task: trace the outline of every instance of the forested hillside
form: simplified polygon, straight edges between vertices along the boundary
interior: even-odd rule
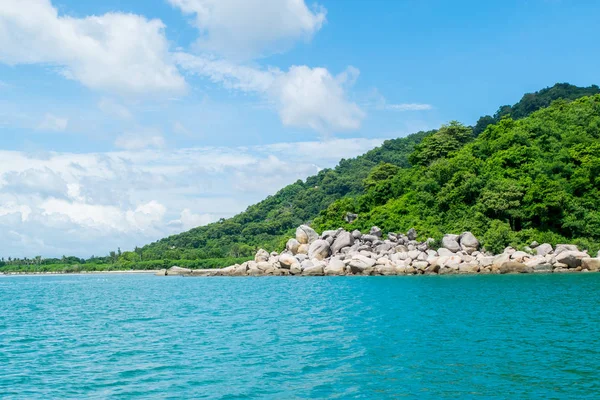
[[[303,223],[309,222],[336,200],[361,195],[369,185],[365,180],[370,174],[370,186],[384,175],[394,174],[393,167],[404,169],[410,166],[409,158],[415,148],[425,137],[434,142],[442,135],[430,137],[435,131],[416,133],[407,137],[387,141],[381,146],[354,159],[342,160],[336,168],[323,170],[317,175],[290,185],[259,203],[249,207],[246,211],[232,218],[224,220],[177,235],[169,237],[141,249],[142,258],[146,260],[159,259],[194,259],[228,257],[241,257],[251,255],[257,247],[277,248],[292,229]],[[493,117],[482,117],[473,129],[468,128],[468,135],[476,136],[486,120],[494,124],[504,117],[511,116],[515,119],[522,118],[560,98],[564,98],[569,100],[590,94],[600,93],[598,86],[583,88],[564,83],[555,85],[535,93],[527,94],[514,106],[502,106]],[[440,148],[438,157],[463,146],[469,139],[463,138],[451,143],[437,143],[450,148]],[[371,172],[379,163],[384,165]],[[430,147],[436,147],[436,143],[430,143]],[[452,136],[458,132],[449,132]]]
[[[343,226],[348,229],[366,229],[376,224],[385,231],[405,231],[414,226],[423,237],[440,238],[443,233],[470,231],[483,239],[483,243],[490,251],[499,252],[509,244],[520,245],[534,241],[554,243],[572,241],[596,252],[600,238],[600,94],[571,101],[559,100],[527,117],[519,120],[505,117],[476,137],[471,128],[454,122],[422,141],[410,158],[413,168],[398,169],[396,173],[369,186],[365,194],[336,201],[313,222],[317,230],[331,229]],[[341,218],[348,211],[359,214],[357,220],[350,225]],[[376,168],[390,168],[382,165]]]

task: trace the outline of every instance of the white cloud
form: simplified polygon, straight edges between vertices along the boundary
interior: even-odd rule
[[[47,113],[37,126],[37,130],[44,131],[62,132],[67,129],[68,123],[68,119],[56,116],[50,113]]]
[[[132,133],[128,132],[116,138],[115,145],[118,148],[128,150],[139,150],[147,148],[161,148],[165,146],[165,140],[163,136],[157,133],[140,132]]]
[[[404,103],[402,104],[385,104],[384,108],[388,110],[401,111],[420,111],[429,110],[433,109],[433,106],[429,104],[409,103]]]
[[[339,159],[355,156],[381,143],[381,139],[338,139],[324,142],[278,143],[263,146],[241,147],[204,147],[172,150],[156,149],[102,153],[47,153],[33,156],[22,152],[0,151],[0,232],[0,256],[58,256],[72,254],[88,257],[93,254],[101,255],[120,246],[124,250],[149,243],[160,238],[233,215],[298,179],[303,179],[323,168],[335,165]]]
[[[59,67],[64,76],[78,81],[91,88],[125,93],[182,92],[187,88],[184,79],[169,59],[168,44],[164,34],[164,24],[158,19],[149,20],[142,16],[131,14],[115,13],[79,18],[60,16],[49,0],[1,0],[0,5],[0,61],[9,64],[45,64]]]
[[[294,42],[300,39],[308,40],[320,29],[325,21],[326,13],[324,8],[316,6],[314,10],[310,10],[303,0],[168,0],[173,6],[178,7],[181,11],[194,17],[194,24],[199,30],[201,35],[198,41],[198,46],[203,50],[219,54],[226,57],[239,59],[265,55],[285,50]]]
[[[321,132],[346,131],[359,129],[365,114],[358,105],[348,99],[347,90],[355,81],[360,71],[351,67],[334,77],[326,68],[312,68],[305,66],[293,66],[286,72],[273,68],[263,70],[246,66],[237,65],[224,60],[215,60],[211,58],[180,53],[176,57],[179,65],[190,72],[224,85],[229,88],[257,94],[264,97],[275,106],[284,125],[289,126],[314,129]]]

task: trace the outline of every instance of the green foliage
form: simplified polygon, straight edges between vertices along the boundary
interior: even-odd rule
[[[416,165],[426,166],[437,160],[447,156],[463,147],[465,144],[473,139],[472,129],[463,125],[456,121],[452,121],[449,125],[443,125],[436,133],[425,138],[420,144],[415,147],[415,151],[408,157],[411,164]]]
[[[352,199],[335,202],[314,221],[320,229],[333,229],[339,225],[340,216],[349,211],[360,214],[355,226],[362,228],[377,225],[388,231],[405,231],[414,226],[423,235],[435,237],[442,233],[469,230],[481,237],[488,249],[497,251],[509,244],[522,245],[531,240],[557,242],[572,241],[592,250],[597,250],[600,237],[600,94],[569,102],[560,100],[526,118],[516,121],[505,117],[497,124],[489,126],[480,136],[457,151],[449,152],[443,157],[422,157],[423,153],[437,134],[427,138],[417,148],[421,162],[412,168],[400,169],[394,177],[386,176],[380,185],[371,183],[363,195]],[[388,189],[381,191],[382,183]]]
[[[521,119],[542,108],[548,107],[552,102],[559,99],[572,100],[586,96],[592,96],[600,93],[600,89],[596,84],[589,87],[580,87],[564,83],[558,83],[553,86],[546,88],[534,93],[526,93],[519,102],[512,106],[507,105],[501,106],[493,117],[488,115],[481,117],[473,129],[475,136],[477,136],[485,130],[487,126],[498,123],[504,117],[509,116],[513,119]]]

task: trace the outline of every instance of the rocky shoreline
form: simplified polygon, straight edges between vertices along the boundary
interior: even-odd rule
[[[373,227],[366,235],[357,230],[349,232],[342,229],[326,231],[320,235],[306,224],[296,229],[296,237],[288,240],[285,250],[281,253],[258,250],[254,260],[220,269],[193,270],[174,266],[167,270],[161,270],[155,275],[168,276],[335,276],[358,275],[431,275],[476,274],[545,273],[599,272],[600,268],[600,252],[595,258],[571,244],[559,244],[554,247],[547,243],[539,244],[535,242],[521,251],[509,247],[501,254],[492,254],[481,248],[479,240],[470,232],[445,235],[440,243],[428,238],[425,242],[416,241],[417,233],[413,228],[405,234],[388,233],[384,239],[381,229]]]

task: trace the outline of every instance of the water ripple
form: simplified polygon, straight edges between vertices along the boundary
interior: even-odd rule
[[[161,278],[150,276],[41,276],[0,278],[0,399],[81,398],[171,399],[190,398],[206,399],[413,398],[594,398],[600,391],[600,373],[596,362],[600,357],[600,316],[594,299],[600,289],[600,275],[433,277],[368,277],[231,279],[227,278]]]

